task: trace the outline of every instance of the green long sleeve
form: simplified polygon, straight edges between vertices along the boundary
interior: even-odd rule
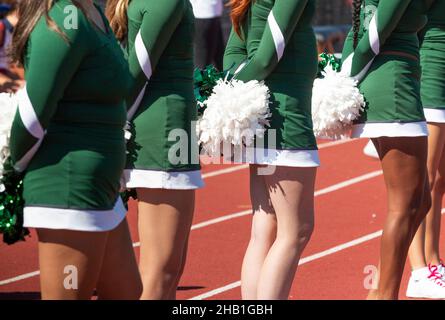
[[[223,63],[225,71],[230,69],[230,73],[236,70],[241,64],[247,60],[248,55],[246,45],[244,40],[239,37],[236,33],[233,28],[232,28],[224,54],[224,59]]]
[[[237,73],[236,78],[244,81],[253,80],[265,80],[275,68],[280,61],[284,53],[285,48],[292,35],[309,0],[296,0],[292,1],[286,0],[276,0],[268,17],[268,22],[265,29],[256,51],[249,59],[245,67]]]
[[[63,97],[65,89],[73,77],[86,53],[87,41],[85,37],[88,32],[86,25],[87,21],[83,15],[79,14],[79,23],[78,28],[63,29],[65,15],[62,7],[56,7],[52,11],[52,17],[56,23],[65,34],[67,40],[46,25],[46,21],[44,17],[40,19],[32,33],[28,42],[27,54],[25,58],[25,71],[26,87],[19,97],[19,110],[16,115],[13,123],[10,143],[12,160],[17,170],[21,171],[25,170],[29,162],[37,150],[44,137],[47,128],[58,107],[59,100]]]
[[[183,16],[185,8],[184,1],[180,0],[163,0],[160,2],[140,0],[133,0],[129,9],[129,20],[137,17],[141,24],[133,44],[129,48],[129,61],[130,71],[134,80],[134,85],[131,96],[131,100],[129,113],[131,118],[139,106],[140,100],[144,94],[147,83],[152,76],[161,57]]]
[[[343,53],[345,57],[342,68],[342,73],[350,76],[360,81],[369,69],[374,59],[380,52],[385,43],[397,26],[411,2],[411,0],[380,0],[376,11],[358,44],[354,51],[352,47],[352,34],[349,35]]]

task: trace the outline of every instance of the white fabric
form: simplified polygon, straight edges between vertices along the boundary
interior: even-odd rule
[[[379,11],[376,11],[372,19],[371,20],[369,27],[369,37],[370,45],[375,55],[378,55],[380,51],[380,41],[378,32],[377,21],[377,12]]]
[[[427,122],[440,123],[445,123],[445,105],[443,109],[436,109],[425,107],[424,110],[425,117]]]
[[[126,210],[120,197],[119,197],[113,209],[109,210],[87,210],[65,209],[45,207],[39,207],[25,206],[24,211],[24,226],[27,227],[37,228],[56,229],[95,232],[102,232],[112,230],[118,226],[125,218],[127,210]]]
[[[302,167],[316,167],[320,166],[318,150],[278,150],[274,149],[252,148],[248,148],[243,150],[241,158],[235,154],[233,159],[235,163],[242,163],[259,164],[275,166]]]
[[[30,150],[28,150],[26,154],[19,160],[15,163],[14,168],[19,172],[23,172],[27,167],[30,161],[31,161],[35,154],[38,150],[40,146],[43,141],[43,138],[38,140]]]
[[[148,83],[146,83],[137,97],[135,101],[129,110],[127,114],[127,120],[131,120],[139,107],[140,104],[146,92],[146,90]]]
[[[190,1],[192,5],[195,18],[202,19],[208,19],[222,16],[223,12],[223,1],[221,0],[190,0]]]
[[[351,137],[354,138],[364,137],[368,138],[385,137],[411,137],[428,136],[428,130],[427,125],[425,121],[419,121],[421,122],[399,123],[392,122],[386,123],[370,123],[360,124],[354,125],[352,130]]]
[[[31,135],[38,139],[42,138],[44,135],[44,131],[42,127],[36,114],[27,92],[27,88],[25,84],[25,87],[17,92],[18,99],[19,103],[18,107],[20,116],[23,123],[25,127]]]
[[[272,11],[271,11],[268,17],[268,23],[272,34],[278,59],[278,61],[280,61],[284,53],[285,45],[285,39],[275,18]]]
[[[204,183],[201,174],[201,170],[193,171],[170,172],[151,170],[129,169],[124,171],[124,180],[127,188],[147,188],[160,189],[183,190],[190,190],[204,187]]]
[[[135,50],[140,66],[144,73],[148,81],[151,78],[152,74],[152,68],[150,59],[149,54],[146,48],[142,38],[141,31],[139,31],[136,37],[135,42]]]

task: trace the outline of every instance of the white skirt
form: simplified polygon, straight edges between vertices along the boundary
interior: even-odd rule
[[[402,123],[398,122],[378,123],[367,123],[354,125],[352,129],[351,136],[353,138],[367,138],[390,137],[413,137],[428,136],[428,132],[427,123],[424,121],[420,121],[418,122],[414,122]]]
[[[445,107],[444,109],[440,109],[432,108],[425,107],[424,110],[425,117],[427,122],[436,123],[445,123]]]
[[[202,178],[200,170],[192,171],[169,172],[152,170],[128,169],[124,171],[123,182],[124,186],[129,189],[136,188],[162,189],[179,190],[192,190],[204,187],[204,182]]]
[[[112,230],[118,226],[125,218],[127,212],[120,197],[119,197],[113,209],[109,210],[87,210],[65,209],[45,207],[39,207],[25,206],[24,211],[24,227],[51,229],[58,229],[78,231],[97,232],[103,232]]]

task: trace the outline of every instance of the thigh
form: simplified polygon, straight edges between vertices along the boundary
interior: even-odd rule
[[[252,231],[252,238],[256,240],[262,240],[269,241],[276,236],[276,224],[277,224],[275,212],[269,196],[269,192],[265,183],[264,176],[258,174],[258,170],[262,166],[254,165],[250,165],[250,194],[252,205],[253,214]]]
[[[106,299],[135,300],[139,299],[142,290],[142,286],[136,259],[130,234],[126,218],[120,225],[109,233],[101,271],[97,291],[100,299]]]
[[[418,195],[422,196],[425,188],[427,173],[426,165],[428,148],[427,137],[381,137],[374,140],[380,157],[389,199],[389,209],[405,210],[410,206],[416,207],[423,198]]]
[[[37,229],[39,241],[39,256],[42,299],[90,299],[97,283],[102,265],[107,240],[108,236],[108,232],[86,232],[63,230]]]
[[[282,167],[278,166],[272,175],[268,175],[264,176],[266,186],[269,192],[269,195],[277,216],[278,226],[278,236],[281,234],[295,235],[307,229],[308,231],[312,230],[314,222],[314,193],[316,173],[317,168]]]
[[[155,189],[137,189],[139,204],[138,205],[139,213],[138,221],[141,244],[141,252],[157,256],[160,263],[165,263],[172,260],[181,260],[183,248],[191,227],[193,217],[195,194],[195,190],[177,190]]]

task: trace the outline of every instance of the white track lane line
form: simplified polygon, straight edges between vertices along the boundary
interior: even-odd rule
[[[250,166],[247,164],[241,164],[243,165],[238,165],[230,167],[225,169],[217,170],[206,173],[205,172],[202,176],[204,179],[217,176],[234,172],[246,169]],[[349,139],[347,140],[341,140],[324,143],[318,145],[319,150],[351,142],[352,141],[356,141],[358,140]]]
[[[344,243],[323,251],[309,256],[301,259],[299,262],[299,266],[322,258],[333,254],[364,243],[370,241],[379,237],[382,235],[383,230],[379,230],[348,242]],[[210,291],[194,297],[188,300],[201,300],[206,299],[225,292],[236,288],[241,286],[241,281],[237,281],[232,283],[216,289]],[[445,212],[445,208],[441,210],[442,216]]]
[[[315,197],[336,191],[361,182],[373,178],[382,174],[382,170],[378,170],[345,181],[317,191],[314,193]],[[202,228],[222,222],[241,217],[251,214],[252,210],[245,210],[240,212],[235,213],[209,220],[193,225],[191,229],[194,230]],[[0,286],[8,284],[29,278],[36,276],[40,274],[39,270],[28,273],[15,277],[3,280],[0,281]],[[140,246],[140,242],[137,242],[132,244],[134,248]]]

